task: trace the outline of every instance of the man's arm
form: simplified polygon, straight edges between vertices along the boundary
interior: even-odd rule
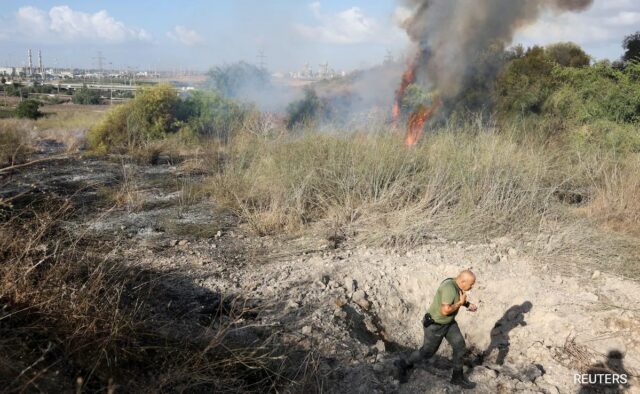
[[[466,293],[462,292],[461,293],[460,299],[457,303],[447,304],[442,303],[440,310],[441,314],[445,316],[448,316],[454,313],[460,309],[466,302]]]

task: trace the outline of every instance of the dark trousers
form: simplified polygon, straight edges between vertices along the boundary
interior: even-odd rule
[[[431,358],[437,351],[444,337],[451,346],[453,350],[453,365],[454,369],[463,369],[463,357],[466,351],[466,344],[456,321],[455,320],[448,324],[440,324],[434,323],[424,328],[424,342],[422,347],[411,354],[408,360],[409,364],[412,365],[422,360]]]

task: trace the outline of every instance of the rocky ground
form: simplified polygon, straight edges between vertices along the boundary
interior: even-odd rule
[[[310,349],[318,358],[316,373],[323,378],[324,390],[332,392],[461,392],[448,383],[450,348],[444,343],[436,357],[415,369],[404,385],[393,377],[393,361],[422,342],[421,318],[440,282],[464,268],[472,268],[479,278],[469,298],[480,307],[476,313],[461,311],[457,319],[470,350],[466,358],[468,375],[478,384],[476,392],[516,392],[571,393],[585,388],[574,382],[574,375],[598,368],[631,375],[629,383],[617,389],[640,394],[637,376],[640,369],[640,283],[604,272],[582,270],[563,262],[537,258],[530,244],[505,237],[482,243],[464,243],[435,238],[416,250],[404,251],[358,247],[311,235],[292,239],[249,236],[230,214],[219,211],[212,202],[184,201],[184,180],[197,181],[198,177],[182,172],[180,166],[168,162],[154,166],[140,165],[118,159],[109,160],[72,157],[35,165],[17,171],[3,187],[2,196],[10,196],[27,190],[57,193],[78,201],[79,213],[67,226],[75,232],[122,239],[112,254],[138,266],[166,272],[179,272],[191,282],[186,308],[208,310],[210,299],[199,294],[221,294],[249,300],[256,313],[246,316],[255,324],[268,329],[293,348]],[[136,203],[116,209],[100,201],[106,188],[116,188],[127,179],[135,179]],[[43,148],[43,155],[54,153],[57,146],[49,144]],[[165,300],[169,309],[180,300]],[[487,352],[493,344],[503,348]],[[545,237],[538,237],[538,242],[549,242]]]

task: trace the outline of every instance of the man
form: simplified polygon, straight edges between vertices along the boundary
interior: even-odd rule
[[[463,359],[466,349],[466,345],[455,318],[459,310],[463,306],[473,313],[477,310],[477,306],[468,302],[466,292],[472,288],[475,283],[475,274],[469,270],[464,270],[459,273],[455,279],[451,278],[444,280],[438,288],[432,303],[423,319],[424,335],[424,344],[419,350],[413,352],[407,360],[401,359],[396,362],[399,377],[401,381],[406,381],[408,371],[413,368],[415,363],[423,359],[431,358],[437,351],[443,339],[446,338],[453,350],[453,371],[451,383],[455,384],[467,389],[475,388],[475,384],[467,379],[463,373]]]

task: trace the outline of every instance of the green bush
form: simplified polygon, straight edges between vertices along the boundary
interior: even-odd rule
[[[238,97],[242,96],[245,90],[257,90],[264,89],[269,85],[270,79],[268,72],[265,70],[245,62],[240,62],[230,65],[220,66],[213,68],[207,73],[208,77],[207,83],[209,87],[218,91],[222,94],[229,97]]]
[[[311,124],[319,120],[323,115],[327,108],[327,103],[322,100],[317,94],[315,90],[311,88],[307,88],[302,99],[293,102],[289,104],[286,110],[287,114],[287,127],[291,129],[297,126]]]
[[[195,91],[188,96],[185,100],[185,108],[188,127],[198,135],[211,136],[227,141],[234,131],[238,129],[242,124],[247,114],[248,110],[234,100],[227,99],[222,96],[216,91]]]
[[[194,135],[204,135],[217,137],[226,141],[233,132],[242,125],[247,109],[234,101],[227,99],[212,91],[195,91],[184,99],[179,97],[176,90],[168,84],[140,90],[134,99],[111,110],[103,120],[88,133],[88,140],[93,149],[99,152],[106,152],[116,150],[131,150],[143,147],[154,141],[158,141],[178,132],[180,136],[190,139]]]
[[[552,71],[557,65],[545,55],[544,48],[536,46],[527,50],[525,56],[513,60],[505,69],[496,82],[496,90],[498,111],[502,114],[519,114],[540,113],[546,100],[553,92],[557,84],[552,75]]]
[[[20,102],[17,107],[15,111],[15,115],[19,118],[38,119],[44,115],[39,111],[40,103],[34,100],[25,100]]]
[[[566,42],[564,43],[558,43],[550,45],[545,48],[546,52],[551,59],[562,66],[567,67],[585,67],[589,65],[591,60],[590,57],[581,47],[574,43],[570,42]]]
[[[151,141],[164,138],[167,134],[175,132],[181,127],[180,121],[185,121],[179,117],[184,113],[182,101],[178,96],[176,90],[169,85],[159,85],[159,86],[140,90],[134,100],[118,106],[109,112],[105,118],[97,125],[91,129],[88,135],[88,141],[95,150],[102,152],[140,147]]]
[[[566,43],[552,45],[544,49],[540,47],[530,48],[522,57],[513,59],[506,67],[496,82],[497,109],[500,117],[540,115],[548,123],[567,126],[576,126],[603,121],[607,121],[622,124],[638,124],[640,119],[640,65],[636,62],[629,62],[624,68],[614,67],[610,62],[598,62],[593,65],[588,65],[586,54],[575,44]]]
[[[97,105],[101,103],[101,96],[99,91],[95,90],[91,90],[84,86],[75,92],[71,101],[76,104],[89,105]]]

